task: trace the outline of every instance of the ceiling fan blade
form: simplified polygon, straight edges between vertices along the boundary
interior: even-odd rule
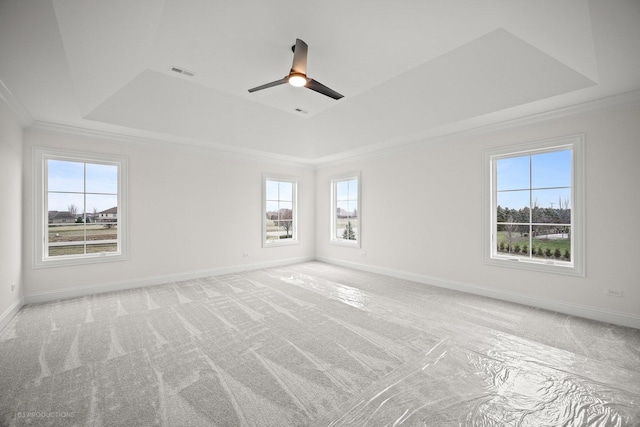
[[[253,92],[261,90],[280,85],[284,84],[288,82],[288,76],[279,80],[268,83],[248,90],[250,93]]]
[[[308,50],[308,45],[303,41],[299,39],[296,39],[296,43],[294,49],[294,55],[292,67],[292,72],[300,73],[301,74],[306,75],[307,58]]]
[[[341,94],[333,90],[313,79],[309,79],[306,85],[307,88],[337,100],[344,97]]]

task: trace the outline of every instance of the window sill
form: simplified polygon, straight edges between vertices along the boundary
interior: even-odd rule
[[[360,241],[356,240],[347,240],[337,239],[333,239],[329,241],[330,244],[340,246],[356,248],[360,248]]]
[[[299,245],[300,241],[296,239],[282,239],[284,240],[263,241],[262,247],[265,248],[287,246]]]
[[[128,259],[128,257],[121,253],[100,253],[96,254],[81,256],[73,256],[49,258],[34,262],[33,268],[37,269],[42,268],[72,266],[90,264],[124,261]]]
[[[546,260],[531,260],[517,257],[505,256],[493,256],[485,260],[485,264],[503,267],[520,269],[538,271],[550,273],[585,277],[584,273],[576,268],[574,264],[566,261]]]

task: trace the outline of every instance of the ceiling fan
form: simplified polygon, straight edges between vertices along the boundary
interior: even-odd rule
[[[308,45],[300,39],[296,39],[296,43],[292,48],[294,54],[292,67],[290,73],[282,79],[265,84],[248,90],[250,93],[287,83],[297,87],[305,87],[312,90],[337,100],[344,96],[313,79],[308,78],[306,74],[307,59]]]

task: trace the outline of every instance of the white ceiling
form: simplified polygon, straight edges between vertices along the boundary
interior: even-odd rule
[[[0,0],[0,79],[35,124],[53,124],[305,161],[318,162],[413,142],[434,136],[553,110],[640,89],[640,3],[636,0],[444,0],[350,0],[301,1],[193,0]],[[307,89],[284,85],[249,94],[247,89],[284,77],[289,71],[296,37],[309,44],[307,75],[345,95],[337,101]],[[196,72],[191,78],[170,71],[172,65]]]

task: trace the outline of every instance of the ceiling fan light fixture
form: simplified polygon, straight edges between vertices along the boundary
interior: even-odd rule
[[[342,95],[317,81],[306,76],[308,45],[300,39],[296,39],[296,44],[292,49],[294,53],[293,63],[289,74],[278,80],[249,89],[250,93],[277,86],[288,83],[295,87],[304,87],[329,97],[335,100],[343,98]]]
[[[295,87],[301,87],[306,85],[307,83],[307,77],[299,73],[291,73],[288,78],[288,83],[291,85]]]

